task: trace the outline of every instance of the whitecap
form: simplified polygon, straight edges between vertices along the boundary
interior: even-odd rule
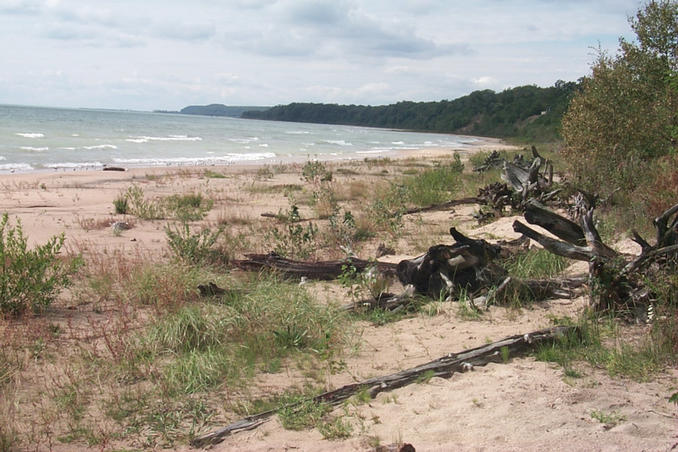
[[[25,132],[19,132],[21,133],[16,133],[17,136],[19,136],[27,138],[44,138],[44,134],[43,133]]]
[[[22,150],[28,151],[41,152],[48,151],[49,149],[49,147],[35,147],[27,146],[23,146],[19,148]]]
[[[114,163],[137,165],[160,166],[183,165],[199,165],[224,164],[245,161],[253,161],[274,158],[276,154],[268,152],[269,153],[251,153],[243,154],[231,153],[220,156],[191,158],[187,157],[169,158],[113,158]]]
[[[288,131],[284,132],[287,134],[294,135],[301,135],[310,134],[310,132],[308,131],[304,131],[290,130],[292,131]]]
[[[356,151],[356,154],[377,154],[390,151],[390,149],[374,149],[370,150]]]
[[[324,140],[323,142],[328,144],[332,144],[342,146],[353,146],[353,144],[344,140]]]
[[[268,148],[269,146],[269,144],[265,143],[261,144],[258,146],[261,147]]]
[[[6,157],[2,156],[0,156],[0,161],[5,160],[6,160]]]
[[[31,165],[24,163],[13,163],[11,164],[0,164],[0,171],[30,171],[34,169]]]
[[[118,149],[118,147],[114,145],[110,144],[103,144],[103,145],[83,146],[83,149],[89,150],[102,149]]]
[[[403,145],[406,143],[403,141],[395,141],[390,144],[397,145]]]
[[[130,136],[126,141],[138,143],[144,143],[150,141],[202,141],[202,137],[195,136],[195,137],[184,135],[170,135],[165,137],[151,136]]]
[[[78,163],[74,162],[58,162],[60,163],[45,164],[44,167],[54,169],[78,169],[99,168],[105,166],[100,162],[82,162]]]

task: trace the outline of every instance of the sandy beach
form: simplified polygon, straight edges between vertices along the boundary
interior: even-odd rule
[[[678,371],[670,370],[645,383],[610,377],[604,370],[582,364],[577,367],[580,377],[569,377],[560,366],[525,357],[502,364],[492,364],[446,379],[436,378],[382,394],[365,403],[346,405],[336,410],[345,413],[353,432],[348,439],[328,440],[317,430],[285,431],[276,417],[257,429],[232,435],[212,451],[263,451],[385,450],[377,447],[410,442],[418,451],[451,450],[498,451],[548,450],[595,451],[632,450],[669,451],[678,445],[678,410],[665,396],[678,385]],[[271,244],[263,238],[277,220],[260,215],[285,211],[295,202],[302,218],[318,217],[308,200],[301,174],[305,161],[284,161],[264,164],[199,167],[133,168],[126,171],[45,172],[1,175],[0,211],[20,220],[31,244],[43,243],[56,234],[65,233],[67,252],[86,255],[135,256],[162,261],[170,258],[164,227],[170,220],[142,220],[135,216],[116,214],[113,201],[132,186],[140,187],[148,200],[200,192],[214,203],[203,221],[192,222],[193,226],[225,227],[230,235],[243,234],[248,240],[247,252],[269,252]],[[376,326],[366,321],[355,322],[355,347],[343,356],[341,370],[322,373],[322,385],[328,389],[378,375],[383,375],[515,334],[550,327],[553,317],[576,316],[587,304],[585,297],[545,302],[521,309],[493,306],[479,318],[460,317],[456,304],[440,302],[394,323]],[[26,448],[40,450],[145,450],[142,433],[122,437],[112,435],[102,444],[63,441],[64,423],[54,420],[55,431],[48,435],[37,428],[40,409],[35,388],[62,380],[69,372],[61,357],[78,353],[77,334],[68,333],[45,345],[54,359],[34,359],[27,353],[11,402],[5,401],[0,414],[10,416],[23,437],[37,440]],[[493,240],[518,238],[510,226],[517,217],[505,217],[481,227],[472,216],[477,206],[463,206],[451,211],[426,213],[407,218],[400,237],[375,236],[355,250],[360,257],[373,258],[378,245],[386,241],[396,253],[379,259],[392,262],[417,255],[436,243],[452,243],[447,231],[453,225],[469,236]],[[386,160],[375,158],[323,162],[333,173],[332,185],[341,208],[359,213],[378,185],[451,160],[455,149],[389,153]],[[66,293],[53,308],[34,320],[44,329],[53,324],[66,331],[78,331],[98,325],[105,331],[107,304],[73,302]],[[256,374],[251,383],[253,393],[273,394],[309,381],[308,373],[294,360],[282,364],[278,372]],[[344,288],[333,282],[309,282],[305,287],[320,300],[342,303],[348,300]],[[0,337],[14,341],[31,329],[6,320],[0,328]],[[472,152],[512,148],[500,142],[491,140],[459,152],[464,162]],[[203,434],[238,418],[235,414],[225,415],[223,410],[200,429]],[[110,422],[97,423],[96,415],[87,413],[88,422],[104,431],[115,431]],[[151,447],[190,450],[185,442],[166,446],[160,440]],[[592,413],[616,414],[615,422],[602,423]],[[117,221],[127,222],[131,228],[117,233],[110,226]],[[629,334],[643,334],[648,325],[629,326]],[[338,257],[335,251],[324,251],[316,257]],[[568,271],[575,274],[583,264],[574,264]],[[635,246],[627,241],[619,246]]]

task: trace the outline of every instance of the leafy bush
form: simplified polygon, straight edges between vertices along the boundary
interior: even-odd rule
[[[172,213],[174,217],[181,221],[193,221],[202,220],[206,214],[212,207],[214,202],[208,198],[199,193],[193,193],[182,195],[173,195],[164,199],[166,210]]]
[[[67,262],[57,257],[65,241],[64,235],[54,236],[44,244],[29,250],[26,239],[19,221],[13,228],[9,223],[9,216],[5,212],[0,223],[0,312],[16,315],[22,313],[29,308],[38,311],[50,305],[57,295],[61,288],[68,286],[70,282],[70,276],[76,271],[80,264],[80,259],[74,259]]]
[[[184,222],[179,225],[172,226],[168,225],[165,228],[168,244],[171,250],[177,258],[193,264],[198,264],[203,263],[209,260],[214,260],[216,251],[214,247],[219,237],[224,231],[223,226],[214,231],[208,228],[204,228],[199,232],[191,232],[188,223]]]
[[[274,228],[266,233],[266,241],[272,244],[274,252],[284,257],[303,259],[307,258],[317,250],[317,245],[316,236],[318,232],[318,228],[312,223],[308,223],[305,228],[299,224],[291,224],[281,228]]]
[[[147,220],[160,219],[165,218],[166,215],[164,207],[158,200],[150,200],[146,199],[142,188],[136,185],[132,185],[127,190],[123,195],[123,196],[127,201],[130,213],[140,218]]]
[[[592,68],[592,74],[583,81],[581,91],[575,95],[563,120],[563,136],[566,142],[565,155],[572,164],[575,178],[582,188],[607,195],[618,189],[630,194],[637,187],[645,183],[643,177],[654,173],[653,162],[655,158],[676,152],[675,132],[678,128],[678,90],[674,83],[678,65],[678,2],[667,0],[648,2],[630,21],[638,42],[630,42],[620,38],[620,53],[612,58],[601,51]]]
[[[127,214],[129,209],[128,198],[123,195],[119,195],[113,202],[116,214],[123,214],[121,215]]]

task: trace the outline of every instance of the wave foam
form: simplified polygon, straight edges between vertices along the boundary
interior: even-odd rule
[[[115,158],[112,160],[116,163],[123,164],[157,166],[188,165],[202,165],[225,164],[238,162],[262,160],[274,158],[277,154],[268,152],[266,153],[230,154],[220,156],[192,158],[187,157],[167,158],[127,158]]]
[[[147,136],[131,136],[125,141],[136,143],[146,143],[152,141],[202,141],[202,137],[197,136],[193,137],[185,135],[170,135],[165,137]]]
[[[324,143],[337,145],[340,146],[353,146],[353,144],[344,140],[323,140]]]
[[[28,151],[41,152],[48,151],[49,149],[49,147],[37,147],[25,146],[21,146],[20,149],[23,150]]]
[[[19,136],[27,138],[44,138],[44,134],[43,133],[25,132],[20,132],[15,134],[18,136]]]
[[[10,172],[19,171],[30,171],[34,169],[31,165],[23,163],[13,163],[9,164],[0,164],[0,171],[12,171]]]
[[[83,149],[89,150],[104,149],[118,149],[118,147],[114,145],[110,144],[103,144],[103,145],[83,146]]]
[[[54,169],[80,169],[99,168],[104,166],[104,164],[100,162],[82,162],[78,163],[74,162],[58,162],[60,163],[45,164],[44,167]]]

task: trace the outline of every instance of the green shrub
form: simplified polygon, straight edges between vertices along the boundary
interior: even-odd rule
[[[223,227],[218,228],[215,232],[207,227],[196,233],[190,231],[189,223],[184,222],[179,225],[172,226],[168,225],[165,228],[168,244],[171,250],[178,259],[194,264],[198,264],[210,261],[218,261],[217,251],[214,247],[219,237],[224,231]]]
[[[213,205],[214,201],[198,193],[192,193],[183,195],[173,195],[163,200],[166,206],[166,210],[170,212],[173,217],[181,221],[193,221],[202,220]]]
[[[123,195],[119,195],[113,202],[116,214],[123,214],[121,215],[127,214],[129,209],[128,198]]]
[[[140,218],[147,220],[161,219],[166,217],[164,206],[157,200],[150,200],[146,199],[142,188],[136,185],[131,185],[123,195],[124,198],[127,199],[130,213]]]
[[[514,277],[531,279],[551,278],[561,273],[568,265],[568,259],[554,254],[540,248],[533,248],[525,253],[512,256],[505,263],[506,270]]]
[[[249,376],[257,369],[270,369],[270,363],[293,353],[307,352],[313,356],[327,357],[342,345],[345,338],[345,316],[334,308],[317,302],[298,284],[280,282],[270,277],[247,282],[244,290],[236,288],[213,304],[185,306],[155,322],[144,335],[139,344],[156,359],[165,356],[174,357],[162,369],[163,379],[171,389],[187,393],[199,391],[227,382],[237,384],[243,376]]]
[[[65,241],[64,235],[54,236],[44,244],[29,250],[26,239],[19,221],[13,228],[9,223],[9,216],[5,212],[0,223],[0,312],[15,315],[20,314],[29,308],[38,311],[50,305],[62,288],[68,286],[70,282],[70,277],[80,265],[80,259],[74,259],[67,261],[59,259],[58,255]]]
[[[274,228],[266,233],[266,241],[272,245],[273,251],[281,256],[290,258],[305,259],[312,255],[318,249],[316,238],[319,229],[312,223],[308,223],[305,227],[299,224],[293,224],[280,228]]]

